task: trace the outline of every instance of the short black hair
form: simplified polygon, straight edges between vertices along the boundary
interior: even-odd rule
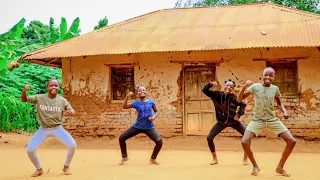
[[[236,83],[231,79],[226,80],[224,81],[226,85],[227,82],[229,82],[233,83],[234,87],[236,87]]]
[[[51,78],[47,80],[46,86],[48,86],[48,85],[50,81],[54,80],[58,81],[59,86],[61,86],[61,85],[58,79],[54,77],[55,78]]]
[[[143,88],[148,89],[146,87],[141,85],[142,86],[138,86],[137,89],[137,90],[141,87],[145,87]]]
[[[264,72],[268,69],[273,70],[275,74],[275,69],[272,67],[266,67],[263,72]]]

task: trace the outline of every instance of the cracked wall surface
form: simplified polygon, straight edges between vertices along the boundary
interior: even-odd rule
[[[295,136],[313,139],[320,138],[320,115],[319,111],[320,85],[320,74],[319,70],[320,64],[320,52],[315,48],[288,48],[274,49],[266,48],[262,49],[255,49],[219,51],[176,52],[164,53],[151,53],[116,55],[77,57],[63,59],[63,83],[64,95],[70,102],[76,111],[76,115],[66,119],[65,128],[75,136],[106,136],[115,137],[132,125],[136,117],[135,109],[127,110],[122,110],[122,101],[116,101],[112,100],[110,79],[110,67],[127,64],[134,67],[134,79],[136,87],[141,85],[146,86],[149,98],[155,101],[160,111],[160,115],[155,124],[160,133],[165,137],[169,137],[183,134],[183,98],[184,94],[183,79],[183,68],[191,65],[210,66],[214,63],[216,64],[216,80],[221,84],[227,79],[232,78],[238,84],[234,92],[238,93],[245,81],[249,79],[255,82],[259,82],[263,70],[266,66],[266,61],[252,59],[265,59],[299,57],[309,57],[305,59],[298,59],[298,80],[299,96],[294,98],[281,98],[288,111],[290,118],[283,122]],[[246,101],[248,105],[246,113],[241,119],[247,125],[252,115],[253,105],[253,97],[249,97]],[[241,136],[236,131],[227,128],[220,136]],[[272,136],[271,131],[265,130],[260,135]],[[276,113],[280,118],[282,114]]]

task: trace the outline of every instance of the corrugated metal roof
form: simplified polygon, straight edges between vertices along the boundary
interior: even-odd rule
[[[153,12],[112,25],[60,43],[59,43],[25,54],[21,59],[28,60],[95,55],[114,54],[138,53],[153,52],[190,51],[235,49],[244,48],[273,47],[313,47],[320,46],[320,15],[310,13],[277,5],[266,3],[258,4],[194,8],[166,9]]]

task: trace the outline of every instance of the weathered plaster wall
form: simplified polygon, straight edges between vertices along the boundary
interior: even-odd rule
[[[160,116],[156,121],[156,125],[160,132],[165,136],[170,136],[178,133],[182,133],[182,109],[180,96],[179,96],[181,88],[178,85],[177,81],[179,81],[180,75],[182,68],[179,64],[173,64],[167,59],[165,54],[142,54],[137,57],[139,64],[138,66],[135,66],[135,82],[137,86],[141,85],[147,87],[148,97],[156,101],[157,107],[160,111]],[[174,106],[173,101],[180,105],[178,106]]]
[[[182,103],[177,95],[180,91],[177,81],[180,77],[181,67],[179,64],[173,64],[167,59],[160,55],[154,54],[138,55],[106,56],[65,59],[63,61],[63,82],[65,95],[71,102],[74,108],[77,112],[73,118],[69,118],[66,124],[66,128],[71,131],[74,135],[83,136],[114,136],[118,135],[132,125],[135,120],[136,116],[135,110],[122,110],[122,101],[111,101],[110,76],[110,65],[137,62],[134,66],[135,87],[142,85],[146,87],[148,92],[148,97],[156,101],[157,106],[161,113],[156,121],[156,125],[163,136],[170,136],[182,133],[182,118],[181,105],[175,106],[170,104],[174,102]]]
[[[134,68],[135,86],[143,85],[147,87],[149,98],[154,99],[161,113],[156,122],[157,127],[163,136],[171,136],[182,134],[183,114],[183,107],[182,103],[183,95],[183,83],[182,71],[184,66],[192,65],[197,61],[203,64],[217,62],[216,75],[217,79],[221,85],[224,80],[231,78],[236,81],[237,85],[236,92],[239,92],[241,87],[247,79],[258,82],[262,72],[266,65],[266,61],[253,61],[254,58],[297,57],[309,56],[309,59],[304,59],[298,60],[299,89],[301,93],[301,97],[294,99],[283,99],[290,115],[290,119],[284,122],[294,135],[312,138],[320,137],[320,117],[319,108],[320,74],[318,68],[320,65],[320,54],[317,48],[285,48],[283,49],[258,49],[223,51],[181,52],[161,53],[147,53],[128,55],[116,55],[85,57],[80,57],[68,59],[63,59],[63,85],[65,95],[70,101],[77,112],[76,116],[67,119],[66,128],[75,135],[82,136],[117,136],[134,122],[136,115],[135,110],[123,110],[121,106],[122,101],[111,101],[110,76],[110,64],[135,63]],[[250,120],[253,107],[253,98],[249,97],[247,101],[248,105],[246,115],[241,118],[247,125]],[[225,136],[240,136],[231,129],[227,129],[220,135]],[[262,135],[270,135],[271,133],[267,130],[262,133]]]
[[[294,49],[276,50],[271,49],[268,51],[265,50],[261,51],[262,58],[273,57],[299,57],[308,56],[308,59],[300,59],[297,64],[298,72],[298,86],[300,94],[300,97],[294,98],[281,98],[290,116],[289,120],[283,120],[283,122],[290,130],[294,136],[309,139],[320,139],[320,112],[319,114],[320,106],[320,61],[320,52],[315,48],[292,48]],[[244,54],[237,56],[228,63],[221,63],[217,68],[217,79],[222,82],[229,77],[236,80],[237,85],[236,92],[238,92],[247,79],[251,80],[255,82],[259,82],[262,71],[266,66],[266,61],[253,61],[252,58],[258,58],[254,50],[244,52]],[[242,117],[242,121],[247,125],[250,121],[253,111],[253,97],[250,96],[246,101],[248,105],[246,109],[247,113]],[[230,128],[225,130],[223,136],[238,136],[240,135]],[[272,132],[268,130],[264,130],[261,134],[263,136],[273,136]],[[282,114],[278,109],[277,113],[278,117],[282,119]]]
[[[290,114],[293,114],[293,118],[288,125],[292,132],[297,136],[306,136],[310,139],[316,138],[320,140],[320,52],[315,50],[310,53],[311,57],[307,60],[298,61],[298,69],[300,92],[300,98],[292,101],[288,101],[286,105],[289,106],[289,102],[291,108],[289,111]]]
[[[75,116],[67,120],[66,125],[66,129],[67,129],[77,136],[115,136],[128,127],[133,120],[133,111],[123,110],[121,104],[119,102],[111,103],[110,80],[110,67],[105,65],[106,63],[111,64],[134,62],[133,56],[123,55],[116,58],[108,56],[84,57],[80,57],[67,59],[63,59],[63,79],[64,95],[70,102],[76,112]]]

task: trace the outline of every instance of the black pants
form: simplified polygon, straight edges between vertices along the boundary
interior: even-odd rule
[[[121,135],[119,138],[119,142],[121,150],[122,156],[123,158],[127,157],[127,151],[126,144],[126,140],[139,134],[142,133],[146,134],[150,139],[154,141],[156,145],[155,145],[151,158],[155,160],[158,154],[161,149],[162,145],[162,139],[160,135],[154,127],[154,129],[146,130],[138,129],[132,126],[123,133]]]
[[[235,121],[227,124],[225,124],[218,122],[213,126],[209,133],[207,137],[208,145],[210,149],[211,152],[215,152],[215,146],[213,140],[215,137],[217,135],[224,129],[227,127],[231,127],[233,128],[243,135],[244,135],[245,130],[246,128],[242,123],[238,121]]]

